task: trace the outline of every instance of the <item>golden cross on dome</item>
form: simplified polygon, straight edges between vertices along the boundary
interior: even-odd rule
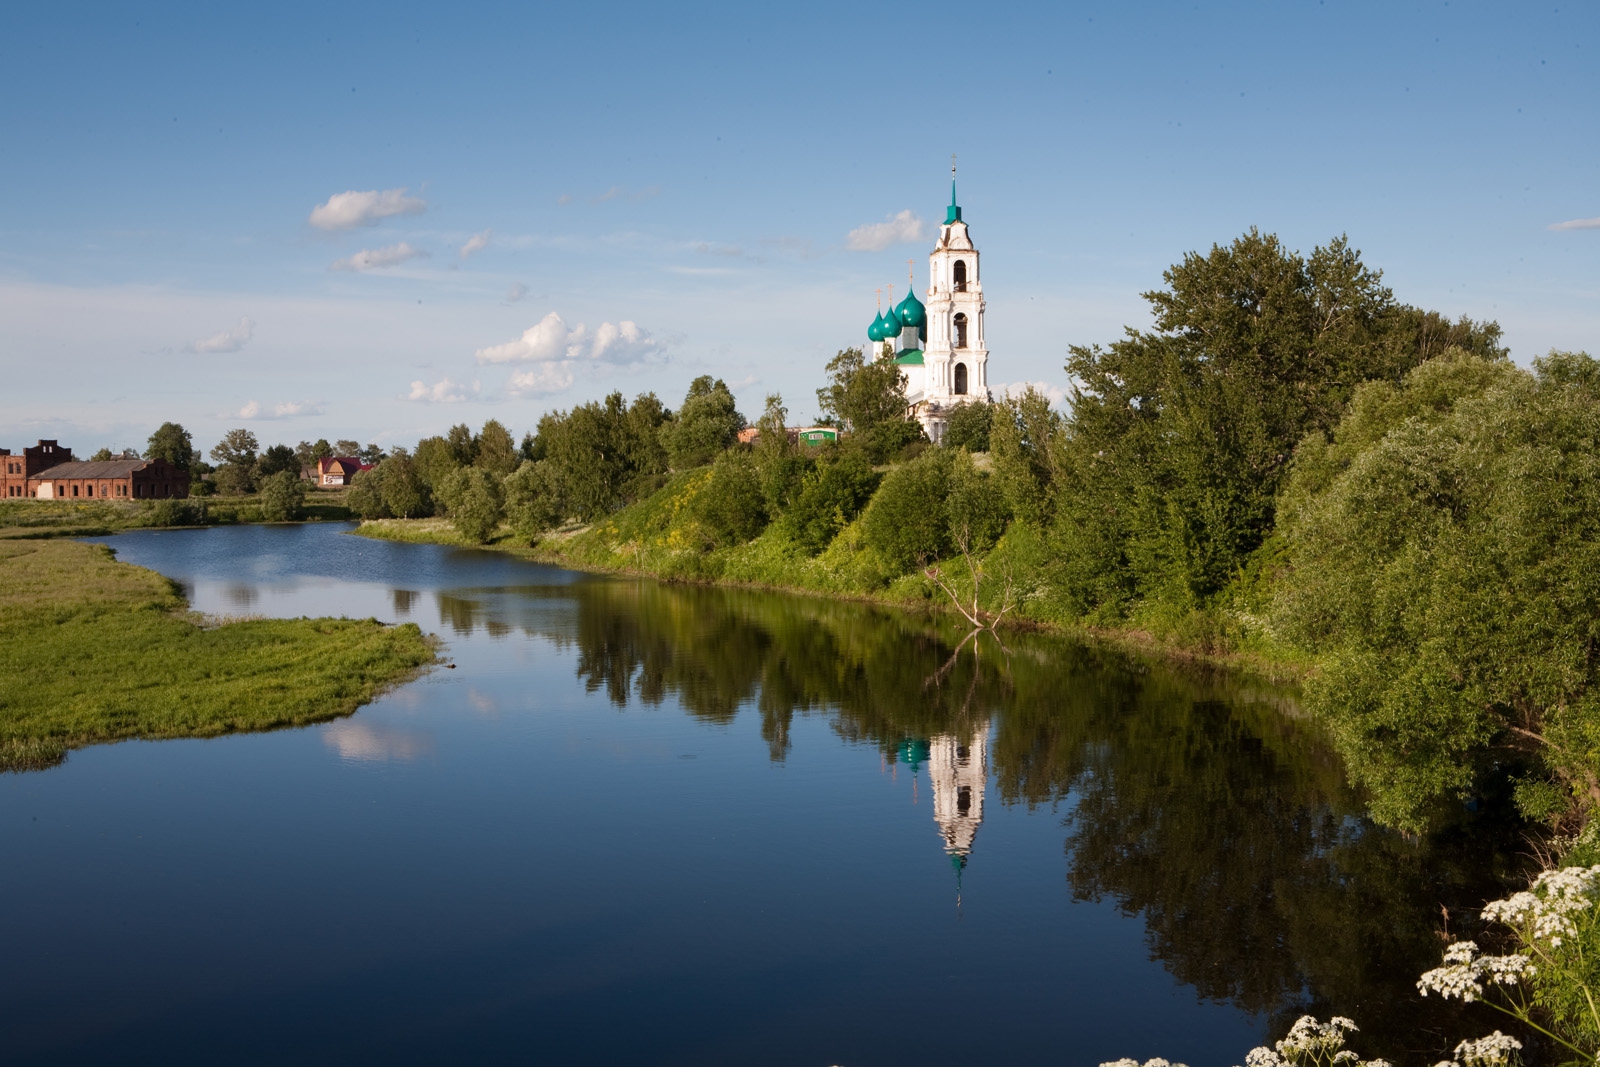
[[[882,287],[878,287],[875,291],[877,296],[878,309],[881,313],[882,303],[882,295],[883,291]]]

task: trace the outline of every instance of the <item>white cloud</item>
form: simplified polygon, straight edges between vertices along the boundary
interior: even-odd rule
[[[477,392],[476,382],[470,389],[466,386],[455,382],[447,377],[430,386],[421,380],[414,380],[411,384],[408,400],[429,403],[454,403],[466,400],[470,392]]]
[[[560,392],[573,385],[574,378],[569,361],[542,364],[515,372],[507,382],[506,390],[513,395],[520,397]]]
[[[1589,229],[1600,229],[1600,217],[1595,218],[1579,219],[1568,220],[1550,225],[1548,229],[1554,231],[1559,231]]]
[[[1044,381],[1024,381],[1012,383],[1001,383],[996,385],[993,390],[997,397],[1020,397],[1029,387],[1047,397],[1052,407],[1061,407],[1065,405],[1069,397],[1068,391],[1063,387]]]
[[[240,351],[253,337],[254,322],[247,317],[241,317],[238,323],[232,328],[192,342],[188,347],[189,351],[200,353],[230,353]]]
[[[431,752],[434,746],[432,738],[427,735],[351,720],[344,720],[322,728],[322,734],[325,745],[336,752],[340,758],[349,761],[410,761]]]
[[[887,221],[863,225],[850,231],[845,241],[850,250],[863,251],[881,251],[895,244],[923,240],[925,222],[908,209],[888,216]]]
[[[488,246],[492,235],[492,230],[486,229],[469,238],[461,247],[459,251],[460,258],[464,260]]]
[[[665,345],[633,322],[603,323],[592,332],[582,323],[569,328],[557,312],[551,312],[515,340],[477,350],[476,357],[479,363],[596,361],[617,365],[628,365],[643,362],[662,353]]]
[[[271,407],[270,411],[258,401],[251,400],[238,410],[237,417],[250,420],[265,420],[284,419],[299,416],[319,415],[323,413],[321,404],[306,401],[286,402],[276,404]]]
[[[360,251],[351,256],[337,261],[330,266],[329,270],[352,271],[359,272],[392,267],[411,259],[428,256],[429,252],[414,247],[405,242],[377,249]]]
[[[520,282],[515,282],[507,289],[506,300],[507,303],[514,304],[521,301],[527,295],[528,291],[527,286]]]
[[[406,214],[420,214],[426,210],[426,202],[420,198],[406,196],[404,188],[379,191],[349,191],[331,196],[328,201],[315,207],[309,217],[310,224],[322,230],[338,230],[375,225],[383,218]]]

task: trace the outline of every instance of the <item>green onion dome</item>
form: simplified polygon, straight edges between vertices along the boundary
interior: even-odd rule
[[[920,302],[912,291],[893,311],[902,325],[920,329],[926,326],[926,314],[924,305]]]
[[[880,311],[875,317],[873,322],[869,327],[867,333],[868,340],[875,343],[885,340],[884,332],[886,324],[883,316]]]

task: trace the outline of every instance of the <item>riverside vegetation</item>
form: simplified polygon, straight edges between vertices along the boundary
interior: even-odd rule
[[[0,770],[39,769],[60,762],[70,748],[129,738],[201,737],[319,722],[349,713],[386,687],[407,679],[435,660],[434,643],[413,624],[386,626],[370,619],[259,619],[220,621],[194,616],[170,581],[153,572],[120,562],[103,546],[63,540],[0,540],[0,676],[19,681],[0,690]]]

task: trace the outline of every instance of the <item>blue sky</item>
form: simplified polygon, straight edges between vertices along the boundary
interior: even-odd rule
[[[863,341],[880,285],[904,295],[909,257],[920,287],[957,152],[962,207],[983,256],[991,382],[1065,385],[1066,346],[1108,341],[1149,320],[1140,294],[1180,257],[1258,226],[1302,251],[1344,232],[1406,303],[1500,322],[1519,363],[1554,348],[1600,351],[1600,5],[1303,2],[1257,4],[847,5],[5,5],[0,16],[0,447],[55,436],[81,450],[141,444],[159,421],[181,420],[207,448],[228,427],[247,425],[266,442],[345,437],[404,445],[456,422],[498,418],[520,435],[546,410],[620,391],[652,390],[674,406],[695,374],[724,377],[749,415],[775,390],[805,419],[833,351]]]

